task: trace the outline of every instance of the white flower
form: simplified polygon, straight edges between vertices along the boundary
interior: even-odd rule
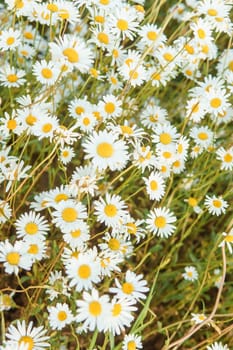
[[[170,210],[166,208],[156,208],[150,211],[150,212],[147,219],[146,220],[148,230],[150,230],[153,234],[158,236],[162,238],[168,238],[174,232],[176,228],[173,224],[176,220],[176,218]]]
[[[60,330],[64,328],[64,327],[72,322],[74,317],[73,317],[72,313],[69,308],[68,304],[64,303],[58,303],[54,306],[48,307],[49,314],[48,317],[50,326],[54,331],[55,329]]]
[[[190,281],[194,281],[198,279],[198,273],[195,267],[193,266],[186,266],[184,270],[186,271],[182,274],[182,275],[184,279]]]
[[[223,200],[221,196],[218,196],[218,197],[214,195],[213,196],[209,196],[207,195],[204,203],[208,210],[208,211],[210,214],[218,216],[222,214],[225,214],[226,210],[226,208],[230,205],[224,200]]]

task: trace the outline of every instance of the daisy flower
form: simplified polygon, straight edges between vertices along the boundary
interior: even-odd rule
[[[27,213],[22,214],[15,222],[16,232],[17,236],[20,238],[24,237],[28,240],[33,239],[36,237],[40,239],[44,239],[49,229],[49,226],[47,221],[40,214],[36,214],[34,211],[30,211]]]
[[[120,272],[121,270],[119,266],[118,265],[124,261],[123,256],[117,255],[113,252],[110,252],[106,250],[107,251],[101,251],[99,255],[100,262],[101,276],[106,276],[111,277],[113,272]]]
[[[112,298],[114,299],[111,301],[110,312],[107,321],[107,325],[105,331],[108,330],[114,335],[120,335],[122,331],[123,332],[125,331],[125,327],[129,327],[134,319],[132,312],[137,310],[137,307],[135,305],[135,300],[127,299],[123,298],[123,299]]]
[[[211,344],[213,345],[207,346],[206,350],[230,350],[227,344],[225,344],[225,345],[220,342],[214,342],[216,343]]]
[[[162,124],[159,123],[154,129],[153,142],[157,144],[159,148],[165,148],[175,142],[179,136],[175,127],[168,123]]]
[[[221,170],[232,170],[233,168],[233,146],[226,150],[222,147],[221,147],[216,151],[217,159],[221,161]]]
[[[128,334],[130,335],[125,335],[124,338],[122,348],[122,350],[132,350],[130,349],[138,350],[143,348],[143,346],[141,340],[141,336],[134,334]]]
[[[45,118],[41,118],[34,123],[31,129],[32,133],[36,136],[37,136],[39,140],[40,140],[46,137],[50,138],[50,142],[51,141],[59,125],[59,122],[56,116],[46,116]]]
[[[120,225],[121,221],[127,213],[126,210],[126,206],[124,202],[122,201],[120,196],[116,195],[110,195],[108,192],[104,200],[102,197],[98,200],[100,201],[95,201],[94,205],[95,207],[95,214],[97,217],[98,221],[105,224],[106,226],[111,227],[115,227],[119,225]]]
[[[141,115],[141,124],[150,129],[155,129],[158,123],[162,124],[165,123],[167,115],[167,111],[165,109],[155,105],[153,106],[147,105],[149,106],[145,106],[145,110],[144,108]]]
[[[110,308],[109,297],[108,295],[104,295],[100,296],[97,290],[93,288],[91,293],[83,292],[83,300],[76,300],[77,310],[77,315],[75,318],[76,322],[83,322],[83,326],[88,328],[88,330],[93,331],[96,329],[100,332],[106,328],[107,322],[107,317],[109,313]]]
[[[154,200],[158,201],[164,196],[165,192],[165,185],[164,180],[160,173],[156,171],[150,174],[149,178],[143,178],[145,182],[147,194],[149,195],[150,200]]]
[[[77,248],[81,246],[85,243],[90,239],[89,226],[83,220],[79,220],[79,221],[76,226],[76,229],[74,230],[68,230],[63,234],[63,238],[66,243],[67,243],[72,247]],[[63,230],[66,231],[66,229]]]
[[[190,135],[193,139],[195,143],[205,149],[206,149],[213,143],[214,139],[214,133],[206,126],[202,126],[198,127],[193,127],[190,132]]]
[[[107,17],[107,24],[111,33],[118,38],[120,37],[124,40],[125,38],[129,38],[130,40],[134,40],[133,39],[136,34],[136,30],[138,26],[137,17],[136,18],[136,13],[130,9],[120,8],[116,7],[115,11],[111,13]]]
[[[209,196],[207,195],[205,199],[204,204],[207,208],[207,209],[210,214],[218,216],[222,214],[225,214],[226,210],[229,205],[225,200],[223,200],[221,196],[218,196],[218,197],[214,195],[213,196]]]
[[[50,344],[46,341],[51,337],[45,336],[46,331],[43,326],[35,327],[31,321],[27,326],[25,320],[21,321],[17,320],[16,325],[16,326],[11,324],[8,329],[6,336],[8,342],[16,347],[23,343],[27,348],[28,349],[37,350],[41,350],[45,348],[50,348]]]
[[[14,67],[10,67],[9,65],[5,65],[4,67],[0,69],[0,83],[1,85],[9,88],[12,87],[19,87],[24,84],[26,80],[24,79],[25,73],[23,70],[16,70],[16,68]]]
[[[121,115],[122,110],[121,105],[122,104],[115,96],[110,94],[103,97],[103,101],[100,101],[98,105],[99,106],[99,110],[101,114],[101,116],[103,116],[105,120],[115,118]]]
[[[197,22],[191,22],[191,23],[190,27],[193,32],[195,38],[197,42],[201,43],[206,41],[211,40],[212,31],[212,27],[208,22],[208,21],[201,18],[200,18],[195,21]]]
[[[128,160],[128,156],[127,147],[124,141],[116,139],[118,138],[112,133],[105,131],[100,131],[99,133],[95,132],[90,136],[88,140],[84,141],[83,146],[84,150],[86,154],[85,158],[92,160],[92,165],[100,171],[107,169],[109,167],[112,171],[116,170],[120,170],[124,168]]]
[[[52,301],[61,295],[65,296],[70,297],[69,289],[68,284],[68,280],[66,277],[62,276],[62,272],[60,271],[55,270],[50,273],[48,283],[48,289],[46,289],[46,294],[50,295],[49,296],[49,300]]]
[[[78,118],[83,114],[87,114],[91,112],[92,110],[92,105],[85,97],[81,99],[75,98],[69,103],[68,107],[69,115],[74,118]]]
[[[93,61],[93,56],[90,48],[86,46],[85,42],[79,37],[70,34],[66,34],[53,42],[49,43],[50,50],[52,57],[52,61],[59,61],[63,60],[65,64],[67,64],[71,69],[76,68],[82,73],[88,72],[92,65]]]
[[[186,116],[196,123],[199,123],[204,117],[206,113],[205,104],[204,106],[203,99],[199,98],[191,98],[193,99],[189,99],[186,106]]]
[[[125,64],[120,67],[119,70],[120,75],[122,76],[124,80],[134,87],[142,85],[147,76],[146,74],[146,70],[143,65],[138,62],[133,63],[133,62],[129,64]]]
[[[195,324],[199,324],[203,322],[206,318],[206,317],[203,313],[199,314],[198,312],[197,314],[195,313],[190,314],[192,315],[191,322],[192,320]]]
[[[50,327],[54,330],[56,329],[59,330],[63,329],[64,327],[72,322],[74,318],[71,311],[70,310],[68,304],[64,303],[58,303],[54,306],[48,307],[48,311],[49,313],[48,318]]]
[[[101,177],[101,176],[97,174],[96,170],[93,168],[91,164],[83,167],[82,166],[78,167],[76,167],[74,172],[72,174],[71,180],[69,186],[70,189],[74,195],[78,195],[79,191],[81,193],[88,193],[93,196],[94,196],[95,191],[98,189],[97,182]]]
[[[152,210],[150,212],[147,219],[146,220],[148,230],[152,232],[153,234],[158,236],[162,238],[168,238],[174,232],[176,228],[173,224],[176,220],[176,218],[170,210],[164,207],[160,207]]]
[[[12,28],[7,29],[9,30],[2,30],[0,36],[0,48],[2,51],[13,50],[14,50],[20,45],[21,41],[21,33],[19,30],[15,30]]]
[[[182,275],[185,280],[192,281],[192,282],[198,279],[198,273],[195,267],[193,266],[186,266],[184,270],[186,271],[182,274]]]
[[[163,33],[162,35],[161,29],[154,24],[146,24],[142,26],[139,28],[138,33],[141,38],[141,42],[146,45],[149,46],[158,47],[166,41],[166,37]]]
[[[44,60],[43,60],[40,62],[37,61],[33,66],[32,69],[33,73],[36,77],[37,81],[44,85],[48,85],[49,86],[54,84],[58,79],[59,73],[60,75],[60,71],[58,68],[54,67],[54,65],[52,61],[47,62]]]
[[[74,149],[68,146],[66,146],[60,149],[60,151],[59,158],[64,165],[67,165],[71,161],[75,154]]]
[[[226,91],[225,89],[216,89],[210,88],[209,91],[205,92],[204,99],[205,103],[205,107],[208,113],[210,113],[214,116],[216,116],[220,113],[224,113],[230,105],[228,101],[229,95]]]
[[[103,253],[112,253],[116,255],[114,256],[120,257],[124,256],[126,257],[130,256],[133,250],[133,248],[132,243],[128,240],[127,240],[125,235],[118,232],[118,227],[115,232],[114,230],[111,234],[107,232],[106,232],[103,238],[104,242],[98,244],[99,247]]]
[[[150,290],[148,289],[146,280],[143,279],[143,274],[137,275],[133,272],[129,270],[127,270],[125,277],[124,283],[120,283],[118,279],[116,277],[115,281],[116,287],[110,287],[108,292],[116,294],[116,297],[120,299],[124,298],[137,301],[141,299],[146,299],[146,293]]]
[[[67,262],[65,267],[67,276],[70,281],[69,286],[75,288],[75,290],[79,292],[83,290],[88,290],[92,289],[94,283],[98,283],[100,280],[100,264],[97,258],[97,251],[89,251],[83,253],[79,253],[77,258],[72,258]]]
[[[233,228],[232,228],[229,233],[223,232],[222,235],[224,237],[222,242],[221,242],[219,246],[224,246],[222,245],[226,244],[228,249],[231,255],[233,252],[233,247],[232,249],[233,239]]]
[[[27,270],[30,270],[32,265],[32,261],[30,257],[27,253],[26,251],[27,247],[25,245],[23,241],[16,241],[13,246],[8,240],[4,240],[6,241],[0,242],[0,262],[2,262],[6,273],[10,274],[15,273],[13,274],[18,274],[20,268]]]
[[[75,201],[71,199],[69,199],[65,201],[61,201],[54,207],[55,211],[53,211],[53,223],[64,232],[64,230],[76,230],[76,229],[79,225],[79,223],[80,219],[84,219],[87,218],[87,214],[85,206],[81,203]]]
[[[46,252],[47,248],[47,247],[45,242],[46,241],[38,238],[32,239],[31,238],[28,240],[24,238],[23,243],[24,241],[26,251],[29,257],[31,258],[33,264],[36,261],[40,261],[48,256]]]
[[[71,3],[73,2],[62,0],[60,0],[56,2],[58,9],[57,8],[57,13],[58,19],[62,21],[66,21],[71,24],[73,24],[77,23],[79,19],[79,15],[78,10],[76,6],[76,3]],[[48,4],[47,7],[48,9],[48,6],[51,4]]]
[[[64,185],[61,185],[61,186],[46,192],[45,193],[43,197],[44,201],[43,205],[47,207],[56,207],[56,205],[62,201],[67,201],[71,196],[68,186]]]

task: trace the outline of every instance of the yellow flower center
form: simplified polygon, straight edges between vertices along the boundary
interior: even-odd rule
[[[38,254],[39,250],[38,245],[36,244],[31,244],[29,247],[28,251],[26,251],[30,254],[31,254],[35,255]]]
[[[75,108],[75,112],[79,115],[83,113],[84,113],[84,108],[80,106],[78,106]]]
[[[129,234],[131,234],[135,235],[137,231],[137,227],[135,223],[131,222],[133,223],[127,223],[126,227],[127,225],[127,230]]]
[[[102,32],[100,32],[99,34],[98,32],[97,39],[98,39],[100,43],[107,44],[105,45],[109,44],[109,39],[108,35]]]
[[[212,16],[216,16],[218,12],[214,9],[208,9],[207,14],[208,12],[208,15]]]
[[[136,345],[134,340],[132,340],[128,342],[127,345],[127,350],[136,350],[136,348],[137,350]]]
[[[171,152],[167,151],[163,152],[163,157],[167,159],[171,158],[172,156]]]
[[[43,125],[42,130],[44,133],[49,133],[52,129],[53,127],[51,123],[47,123]]]
[[[118,316],[121,312],[122,311],[122,307],[121,304],[117,303],[113,306],[112,310],[112,314],[114,317]]]
[[[94,68],[90,68],[89,72],[90,72],[91,75],[95,78],[99,77],[98,76],[98,71]]]
[[[120,246],[120,244],[119,240],[115,239],[116,238],[111,238],[108,243],[108,245],[111,250],[115,251],[119,250]]]
[[[7,45],[11,45],[14,44],[15,40],[15,38],[13,37],[9,37],[9,39],[8,37],[6,41]]]
[[[192,76],[193,74],[194,73],[190,70],[188,68],[185,72],[188,76]]]
[[[198,36],[200,39],[204,39],[206,36],[206,34],[204,30],[202,29],[198,29],[197,32]]]
[[[124,134],[132,135],[133,133],[133,129],[130,127],[125,125],[121,125],[120,127],[122,131],[123,135]]]
[[[37,233],[38,231],[38,225],[33,222],[30,222],[26,224],[25,227],[25,232],[30,235],[33,235]]]
[[[123,283],[122,287],[122,291],[126,294],[132,294],[133,290],[134,292],[134,287],[132,283],[124,282],[126,283]]]
[[[34,125],[37,120],[37,119],[34,115],[30,114],[26,117],[26,120],[25,120],[27,124],[31,126]]]
[[[116,81],[118,80],[114,77],[109,78],[111,79],[112,84],[116,85],[118,81]]]
[[[227,153],[224,155],[224,161],[228,163],[232,162],[233,158],[233,156],[231,154]]]
[[[102,307],[100,303],[97,301],[92,301],[91,303],[90,301],[89,308],[89,312],[91,315],[96,317],[100,315],[102,311]]]
[[[222,103],[221,104],[221,99],[219,98],[213,98],[210,102],[210,104],[212,108],[216,108],[220,107]]]
[[[69,207],[64,209],[63,209],[62,213],[62,217],[64,221],[69,222],[73,222],[78,218],[78,214],[76,210],[75,209],[71,207],[70,209]]]
[[[16,82],[18,79],[17,75],[15,74],[10,74],[7,76],[7,80],[12,83]]]
[[[112,53],[114,58],[117,58],[119,55],[119,53],[117,49],[113,49]]]
[[[166,225],[166,218],[162,216],[159,216],[155,218],[154,223],[157,228],[164,228]]]
[[[184,46],[184,47],[186,51],[190,54],[194,54],[194,52],[195,52],[193,47],[187,44]]]
[[[61,311],[58,312],[57,317],[59,321],[65,321],[67,318],[67,313],[66,312],[61,310]]]
[[[137,71],[133,70],[130,70],[129,75],[131,79],[137,79],[139,75]]]
[[[117,209],[115,205],[111,204],[107,204],[104,209],[105,214],[109,217],[112,217],[116,216],[117,213]]]
[[[60,193],[56,195],[54,199],[55,202],[58,203],[63,200],[67,200],[68,198],[68,196],[67,195],[63,193]]]
[[[33,33],[29,32],[24,32],[24,34],[23,34],[26,39],[31,40],[34,38],[34,37]]]
[[[188,204],[193,207],[197,206],[197,201],[194,197],[190,197],[188,200]]]
[[[79,269],[78,267],[78,272],[77,272],[79,277],[83,279],[87,279],[89,278],[91,274],[91,270],[89,266],[90,265],[82,264],[84,265],[80,265]]]
[[[126,20],[120,19],[117,21],[117,25],[118,29],[121,29],[119,30],[124,31],[128,29],[128,22]]]
[[[129,68],[129,66],[133,61],[133,59],[129,58],[128,57],[125,61],[125,63]]]
[[[147,34],[147,38],[152,41],[155,41],[156,40],[158,36],[156,32],[154,31],[149,31]]]
[[[229,70],[233,71],[233,61],[230,61],[228,65]]]
[[[144,13],[145,11],[143,6],[139,5],[136,5],[134,6],[137,11],[140,12]]]
[[[41,71],[42,76],[46,79],[51,79],[53,75],[53,73],[51,69],[47,68],[43,68]]]
[[[154,180],[153,179],[150,183],[150,187],[152,191],[156,191],[158,188],[158,183]]]
[[[100,143],[97,147],[97,151],[96,149],[98,155],[103,158],[109,158],[114,154],[114,150],[113,146],[109,143],[105,142]]]
[[[114,103],[110,102],[107,102],[104,107],[104,108],[106,112],[107,113],[111,114],[112,113],[115,111],[115,107]]]
[[[221,208],[222,206],[222,202],[219,200],[213,200],[213,206],[217,208]]]
[[[171,143],[172,139],[171,135],[167,133],[161,133],[160,136],[160,142],[165,145],[167,145]]]
[[[69,152],[66,150],[62,152],[62,156],[66,158],[67,157],[69,156]]]
[[[197,113],[199,110],[199,103],[196,103],[192,108],[192,113]]]
[[[59,8],[58,7],[56,4],[51,3],[47,5],[47,9],[52,12],[57,12]]]
[[[24,7],[24,2],[21,0],[15,0],[15,7],[16,9],[20,9]]]
[[[233,235],[227,235],[224,240],[227,242],[231,243],[232,241],[233,243]]]
[[[74,48],[65,48],[67,49],[63,50],[63,55],[67,57],[68,61],[71,63],[77,63],[79,60],[79,56],[77,52]]]
[[[17,124],[15,120],[13,119],[12,119],[8,121],[7,124],[7,128],[10,130],[14,130],[16,128]]]
[[[87,126],[90,124],[90,119],[88,117],[84,117],[83,119],[83,123],[86,127]]]
[[[193,277],[193,272],[192,271],[188,271],[187,274],[189,277]]]
[[[179,160],[177,160],[173,163],[173,167],[177,167],[176,168],[180,167],[181,163]]]
[[[20,258],[20,254],[17,252],[11,252],[7,254],[6,257],[6,261],[11,265],[18,265],[19,263]]]
[[[71,18],[70,17],[70,16],[69,12],[65,9],[60,9],[59,11],[59,15],[58,16],[64,20]]]
[[[200,132],[199,134],[198,132],[198,137],[200,140],[204,140],[203,141],[208,139],[208,134],[204,132]]]
[[[165,53],[163,56],[166,61],[170,61],[169,62],[173,60],[173,55],[169,53]]]
[[[157,80],[157,81],[161,80],[161,76],[158,72],[154,72],[151,76],[152,80]]]
[[[82,230],[78,229],[71,232],[71,234],[72,238],[76,238],[80,237],[81,233],[81,231]]]
[[[99,23],[104,23],[105,22],[105,18],[102,16],[98,15],[94,17],[95,21]]]
[[[33,337],[27,336],[22,336],[19,341],[19,345],[23,343],[26,345],[27,350],[33,350],[34,348],[34,342],[32,338]]]

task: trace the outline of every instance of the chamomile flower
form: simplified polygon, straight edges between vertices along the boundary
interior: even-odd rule
[[[215,342],[211,345],[207,346],[206,350],[230,350],[227,344],[223,344],[222,342]]]
[[[56,116],[54,116],[50,115],[52,116],[47,116],[43,119],[44,118],[41,118],[35,122],[31,128],[33,134],[38,137],[39,141],[40,140],[44,138],[50,138],[51,141],[59,125],[59,122]]]
[[[69,1],[65,0],[60,0],[56,2],[58,7],[57,13],[58,19],[61,21],[66,21],[71,24],[75,24],[79,19],[79,15],[77,7],[75,2],[73,3]],[[47,6],[48,8],[48,5]]]
[[[4,67],[0,69],[0,85],[10,88],[11,87],[19,87],[24,84],[26,80],[24,79],[25,73],[23,70],[18,70],[14,67],[10,67],[9,65],[5,65]]]
[[[128,38],[132,41],[136,34],[136,30],[138,26],[137,17],[136,18],[136,13],[128,9],[127,11],[125,8],[119,8],[117,7],[114,12],[110,13],[108,17],[107,18],[107,23],[110,29],[110,31],[113,35],[117,37],[117,38],[122,37],[122,39]]]
[[[199,123],[204,117],[206,113],[205,104],[204,104],[202,99],[200,98],[192,98],[194,99],[189,99],[186,106],[186,117],[195,122],[195,123]]]
[[[2,30],[0,36],[0,48],[2,51],[13,50],[14,50],[20,45],[21,41],[21,33],[19,30],[15,30],[12,28],[7,29],[9,30]]]
[[[143,84],[144,80],[146,80],[146,70],[143,65],[138,62],[139,63],[134,62],[136,63],[125,64],[120,67],[119,70],[120,75],[122,76],[125,81],[134,87],[139,86]]]
[[[101,198],[97,201],[95,201],[95,214],[97,217],[98,221],[105,224],[106,226],[111,227],[115,227],[120,225],[121,221],[127,213],[125,204],[122,200],[120,196],[116,195],[111,195],[107,192],[105,199]]]
[[[6,273],[10,274],[15,273],[13,274],[18,274],[20,268],[27,270],[30,270],[32,263],[32,261],[28,254],[27,256],[25,244],[21,241],[16,241],[13,246],[8,240],[4,241],[0,242],[0,262],[2,262]]]
[[[90,239],[89,227],[84,220],[79,220],[78,224],[76,225],[76,229],[74,230],[68,230],[64,229],[64,231],[66,231],[63,236],[64,241],[68,243],[70,246],[75,248],[78,247],[82,246],[85,243]]]
[[[212,31],[212,27],[211,26],[208,22],[207,20],[203,20],[202,18],[198,18],[196,22],[192,22],[190,26],[190,27],[193,32],[195,38],[198,43],[201,43],[211,40]]]
[[[75,98],[69,103],[68,107],[69,115],[74,118],[78,118],[83,114],[90,114],[88,113],[92,111],[92,106],[90,102],[85,98],[80,99],[76,98]]]
[[[145,110],[144,108],[141,115],[141,122],[143,125],[144,126],[150,129],[155,129],[158,123],[162,124],[165,123],[167,115],[167,111],[165,109],[155,105],[153,106],[147,105],[149,106],[145,106]]]
[[[217,116],[219,113],[223,113],[230,105],[228,101],[229,96],[224,89],[208,89],[210,90],[206,92],[204,96],[205,100],[205,107],[207,111],[215,116]]]
[[[118,265],[123,262],[124,259],[123,256],[117,255],[113,252],[112,252],[105,250],[106,251],[101,251],[99,255],[101,274],[101,276],[106,276],[111,277],[113,272],[120,272],[121,270],[119,266]]]
[[[71,161],[75,154],[74,149],[68,146],[66,146],[60,149],[60,151],[59,158],[64,165],[68,164]]]
[[[45,348],[49,348],[50,346],[48,342],[49,336],[46,336],[46,331],[43,326],[35,327],[33,324],[33,322],[29,322],[27,326],[25,320],[21,321],[17,320],[16,325],[11,324],[8,328],[6,335],[7,340],[10,344],[16,346],[14,347],[20,346],[23,342],[26,347],[27,345],[27,349],[37,350],[41,350]]]
[[[127,146],[124,141],[118,140],[116,136],[112,133],[108,133],[107,131],[100,131],[99,133],[95,132],[83,143],[83,147],[86,154],[85,158],[92,160],[92,165],[100,171],[107,169],[109,167],[111,171],[118,169],[118,170],[124,168],[128,160]]]
[[[172,235],[176,228],[173,224],[176,220],[176,218],[170,210],[164,207],[160,207],[152,210],[150,212],[147,219],[146,220],[148,230],[152,232],[153,234],[158,236],[162,238],[167,238]]]
[[[203,322],[203,320],[204,322],[206,318],[205,314],[201,313],[197,313],[197,314],[195,313],[190,314],[192,315],[191,322],[192,320],[195,324],[199,324]]]
[[[87,216],[86,208],[85,207],[82,203],[70,199],[65,201],[61,201],[54,207],[53,216],[53,223],[64,232],[64,230],[76,230],[76,229],[79,225],[79,221],[86,218]]]
[[[175,127],[168,123],[164,123],[166,124],[157,124],[157,125],[154,129],[153,142],[157,144],[158,146],[159,147],[164,149],[168,146],[173,144],[177,139],[179,136]]]
[[[231,255],[233,252],[233,246],[232,248],[233,240],[233,229],[232,229],[228,232],[230,233],[223,232],[222,235],[224,237],[222,242],[221,242],[219,246],[224,246],[222,245],[226,244],[228,249]]]
[[[39,214],[37,214],[33,211],[29,211],[28,213],[21,214],[21,216],[16,220],[15,225],[16,229],[16,233],[19,238],[25,238],[29,241],[31,237],[33,239],[36,237],[40,239],[44,239],[49,229],[49,227],[48,223],[45,219],[44,217]]]
[[[145,182],[147,194],[149,195],[150,200],[154,200],[158,201],[162,198],[165,193],[165,185],[163,177],[161,176],[159,172],[155,171],[150,174],[149,178],[143,178]]]
[[[103,238],[104,243],[99,243],[98,245],[102,252],[107,253],[112,253],[116,256],[121,258],[122,257],[128,257],[132,254],[133,248],[132,243],[128,240],[127,239],[124,234],[119,233],[117,228],[117,230],[112,232],[113,233],[106,232]]]
[[[112,293],[116,294],[117,299],[118,298],[124,298],[133,300],[137,301],[141,299],[146,299],[146,293],[150,290],[148,289],[146,280],[143,279],[143,275],[141,274],[137,275],[133,272],[129,270],[127,270],[124,281],[122,284],[116,277],[115,282],[116,287],[110,287],[109,290]]]
[[[185,280],[192,281],[192,282],[198,279],[198,273],[195,267],[193,266],[186,266],[184,270],[185,270],[183,274],[182,275]]]
[[[106,327],[107,322],[107,318],[106,318],[109,313],[110,307],[109,299],[108,295],[102,295],[101,297],[96,289],[92,289],[91,293],[83,292],[83,300],[76,300],[77,308],[77,314],[76,319],[75,317],[76,322],[83,322],[83,326],[88,328],[88,330],[93,331],[96,329],[100,332],[104,330]]]
[[[75,288],[75,290],[79,292],[83,290],[87,290],[92,289],[94,283],[98,283],[100,280],[100,264],[97,259],[97,255],[96,251],[90,251],[90,250],[84,253],[79,253],[77,258],[70,258],[66,264],[65,269],[66,267],[66,275],[70,281],[69,286]]]
[[[44,202],[44,206],[49,207],[56,207],[56,205],[62,201],[66,201],[69,199],[71,199],[71,194],[68,187],[65,185],[61,185],[61,186],[54,188],[56,189],[52,189],[49,191],[44,193],[46,194],[43,196]]]
[[[33,263],[36,261],[40,261],[45,258],[47,257],[47,256],[46,252],[47,248],[45,241],[46,240],[38,239],[40,238],[30,239],[24,238],[23,242],[24,242],[26,247],[26,251],[28,255],[31,259]]]
[[[65,326],[69,324],[73,321],[74,317],[67,303],[58,303],[54,306],[52,306],[48,307],[49,314],[48,317],[50,327],[54,330],[60,330],[64,328]]]
[[[217,159],[221,161],[221,170],[232,170],[233,168],[233,146],[226,150],[222,147],[221,147],[216,151]]]
[[[130,349],[138,350],[143,348],[143,346],[141,340],[141,336],[134,334],[127,334],[129,335],[125,335],[124,338],[122,348],[122,350],[132,350]]]
[[[110,119],[115,118],[121,115],[122,110],[121,105],[121,101],[117,99],[114,95],[107,95],[103,97],[103,101],[100,101],[98,105],[99,106],[99,110],[101,114],[104,118],[106,120]]]
[[[190,132],[190,135],[193,139],[195,143],[201,147],[201,148],[206,149],[211,145],[213,144],[214,138],[214,133],[206,126],[202,126],[198,127],[193,127]]]
[[[138,33],[141,38],[141,42],[145,45],[150,46],[154,48],[157,48],[166,41],[166,37],[158,26],[154,24],[146,24],[142,26],[139,28]]]
[[[112,298],[114,299],[111,301],[110,312],[107,321],[106,330],[108,330],[114,335],[119,335],[122,333],[121,332],[125,331],[125,327],[129,327],[134,319],[132,312],[136,311],[138,309],[135,305],[135,300],[123,298],[123,299]]]
[[[229,205],[225,200],[223,200],[221,196],[217,196],[213,195],[214,196],[209,196],[207,195],[205,199],[204,204],[207,208],[207,209],[210,214],[218,216],[222,214],[225,214],[226,210]]]
[[[98,189],[97,182],[101,177],[92,166],[91,164],[83,167],[76,167],[74,172],[72,174],[71,180],[69,186],[69,187],[74,195],[78,195],[78,193],[88,193],[93,196],[96,190]]]
[[[74,35],[66,34],[62,37],[61,37],[54,42],[51,42],[49,45],[52,57],[52,61],[59,61],[63,60],[66,65],[71,69],[76,68],[82,73],[88,72],[92,65],[93,60],[93,56],[90,48],[86,46],[85,42],[81,39]]]
[[[37,61],[33,66],[32,71],[33,69],[33,73],[36,77],[37,81],[44,85],[53,85],[58,79],[60,72],[60,70],[55,66],[54,65],[52,61],[47,62],[44,60],[40,61],[42,62]]]

